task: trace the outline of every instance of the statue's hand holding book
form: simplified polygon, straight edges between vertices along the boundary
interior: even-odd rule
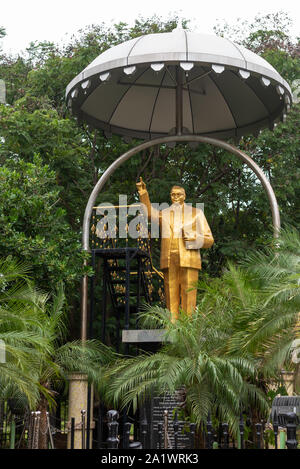
[[[184,225],[182,231],[186,249],[190,250],[191,249],[200,249],[203,245],[203,236],[195,231],[191,225]]]

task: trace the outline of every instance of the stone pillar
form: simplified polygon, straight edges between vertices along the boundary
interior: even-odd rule
[[[69,382],[69,398],[68,421],[68,449],[72,448],[71,447],[71,419],[75,417],[74,449],[82,449],[82,436],[81,411],[83,410],[87,411],[87,406],[88,386],[87,375],[80,373],[73,373],[68,376]],[[91,399],[90,428],[93,429],[93,410],[92,406],[93,400],[93,388],[91,394]],[[92,445],[92,431],[91,429],[90,440],[90,448]],[[85,420],[87,423],[87,415]]]

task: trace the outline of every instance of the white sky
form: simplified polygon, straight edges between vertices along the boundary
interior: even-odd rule
[[[66,37],[89,24],[95,24],[103,22],[107,23],[123,21],[132,24],[135,18],[141,15],[146,18],[155,14],[166,19],[169,13],[176,13],[180,16],[191,20],[191,26],[196,32],[213,33],[213,25],[219,20],[225,20],[232,24],[239,18],[246,19],[252,19],[258,14],[265,14],[285,10],[294,20],[294,25],[291,31],[294,36],[300,35],[300,2],[296,0],[215,0],[205,1],[195,0],[56,0],[44,1],[40,0],[0,0],[0,26],[6,27],[7,37],[1,41],[4,51],[14,53],[24,49],[28,46],[30,41],[43,40],[58,42],[65,41]]]

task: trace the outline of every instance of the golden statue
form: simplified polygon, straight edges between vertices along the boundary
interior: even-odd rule
[[[194,287],[198,279],[198,273],[201,268],[201,263],[200,248],[207,248],[211,247],[214,241],[211,231],[204,214],[202,210],[185,203],[186,194],[184,188],[177,186],[173,186],[170,193],[172,205],[162,210],[157,210],[151,205],[146,185],[141,177],[139,182],[136,184],[139,195],[140,201],[146,206],[149,220],[159,223],[161,234],[161,244],[160,267],[164,274],[164,281],[166,304],[171,313],[173,323],[178,317],[180,307],[190,315],[195,308],[197,291]]]

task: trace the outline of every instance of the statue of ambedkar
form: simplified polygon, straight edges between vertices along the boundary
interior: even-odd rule
[[[166,304],[171,313],[173,323],[178,317],[180,307],[190,315],[195,308],[197,291],[194,287],[197,282],[199,270],[201,269],[201,263],[200,248],[207,248],[211,247],[214,241],[209,225],[202,210],[185,203],[186,194],[184,188],[177,186],[173,186],[170,193],[172,205],[166,209],[160,210],[155,209],[151,204],[146,186],[141,177],[140,181],[136,184],[140,200],[147,208],[148,219],[155,223],[159,223],[161,240],[160,267],[164,274],[164,281]]]

